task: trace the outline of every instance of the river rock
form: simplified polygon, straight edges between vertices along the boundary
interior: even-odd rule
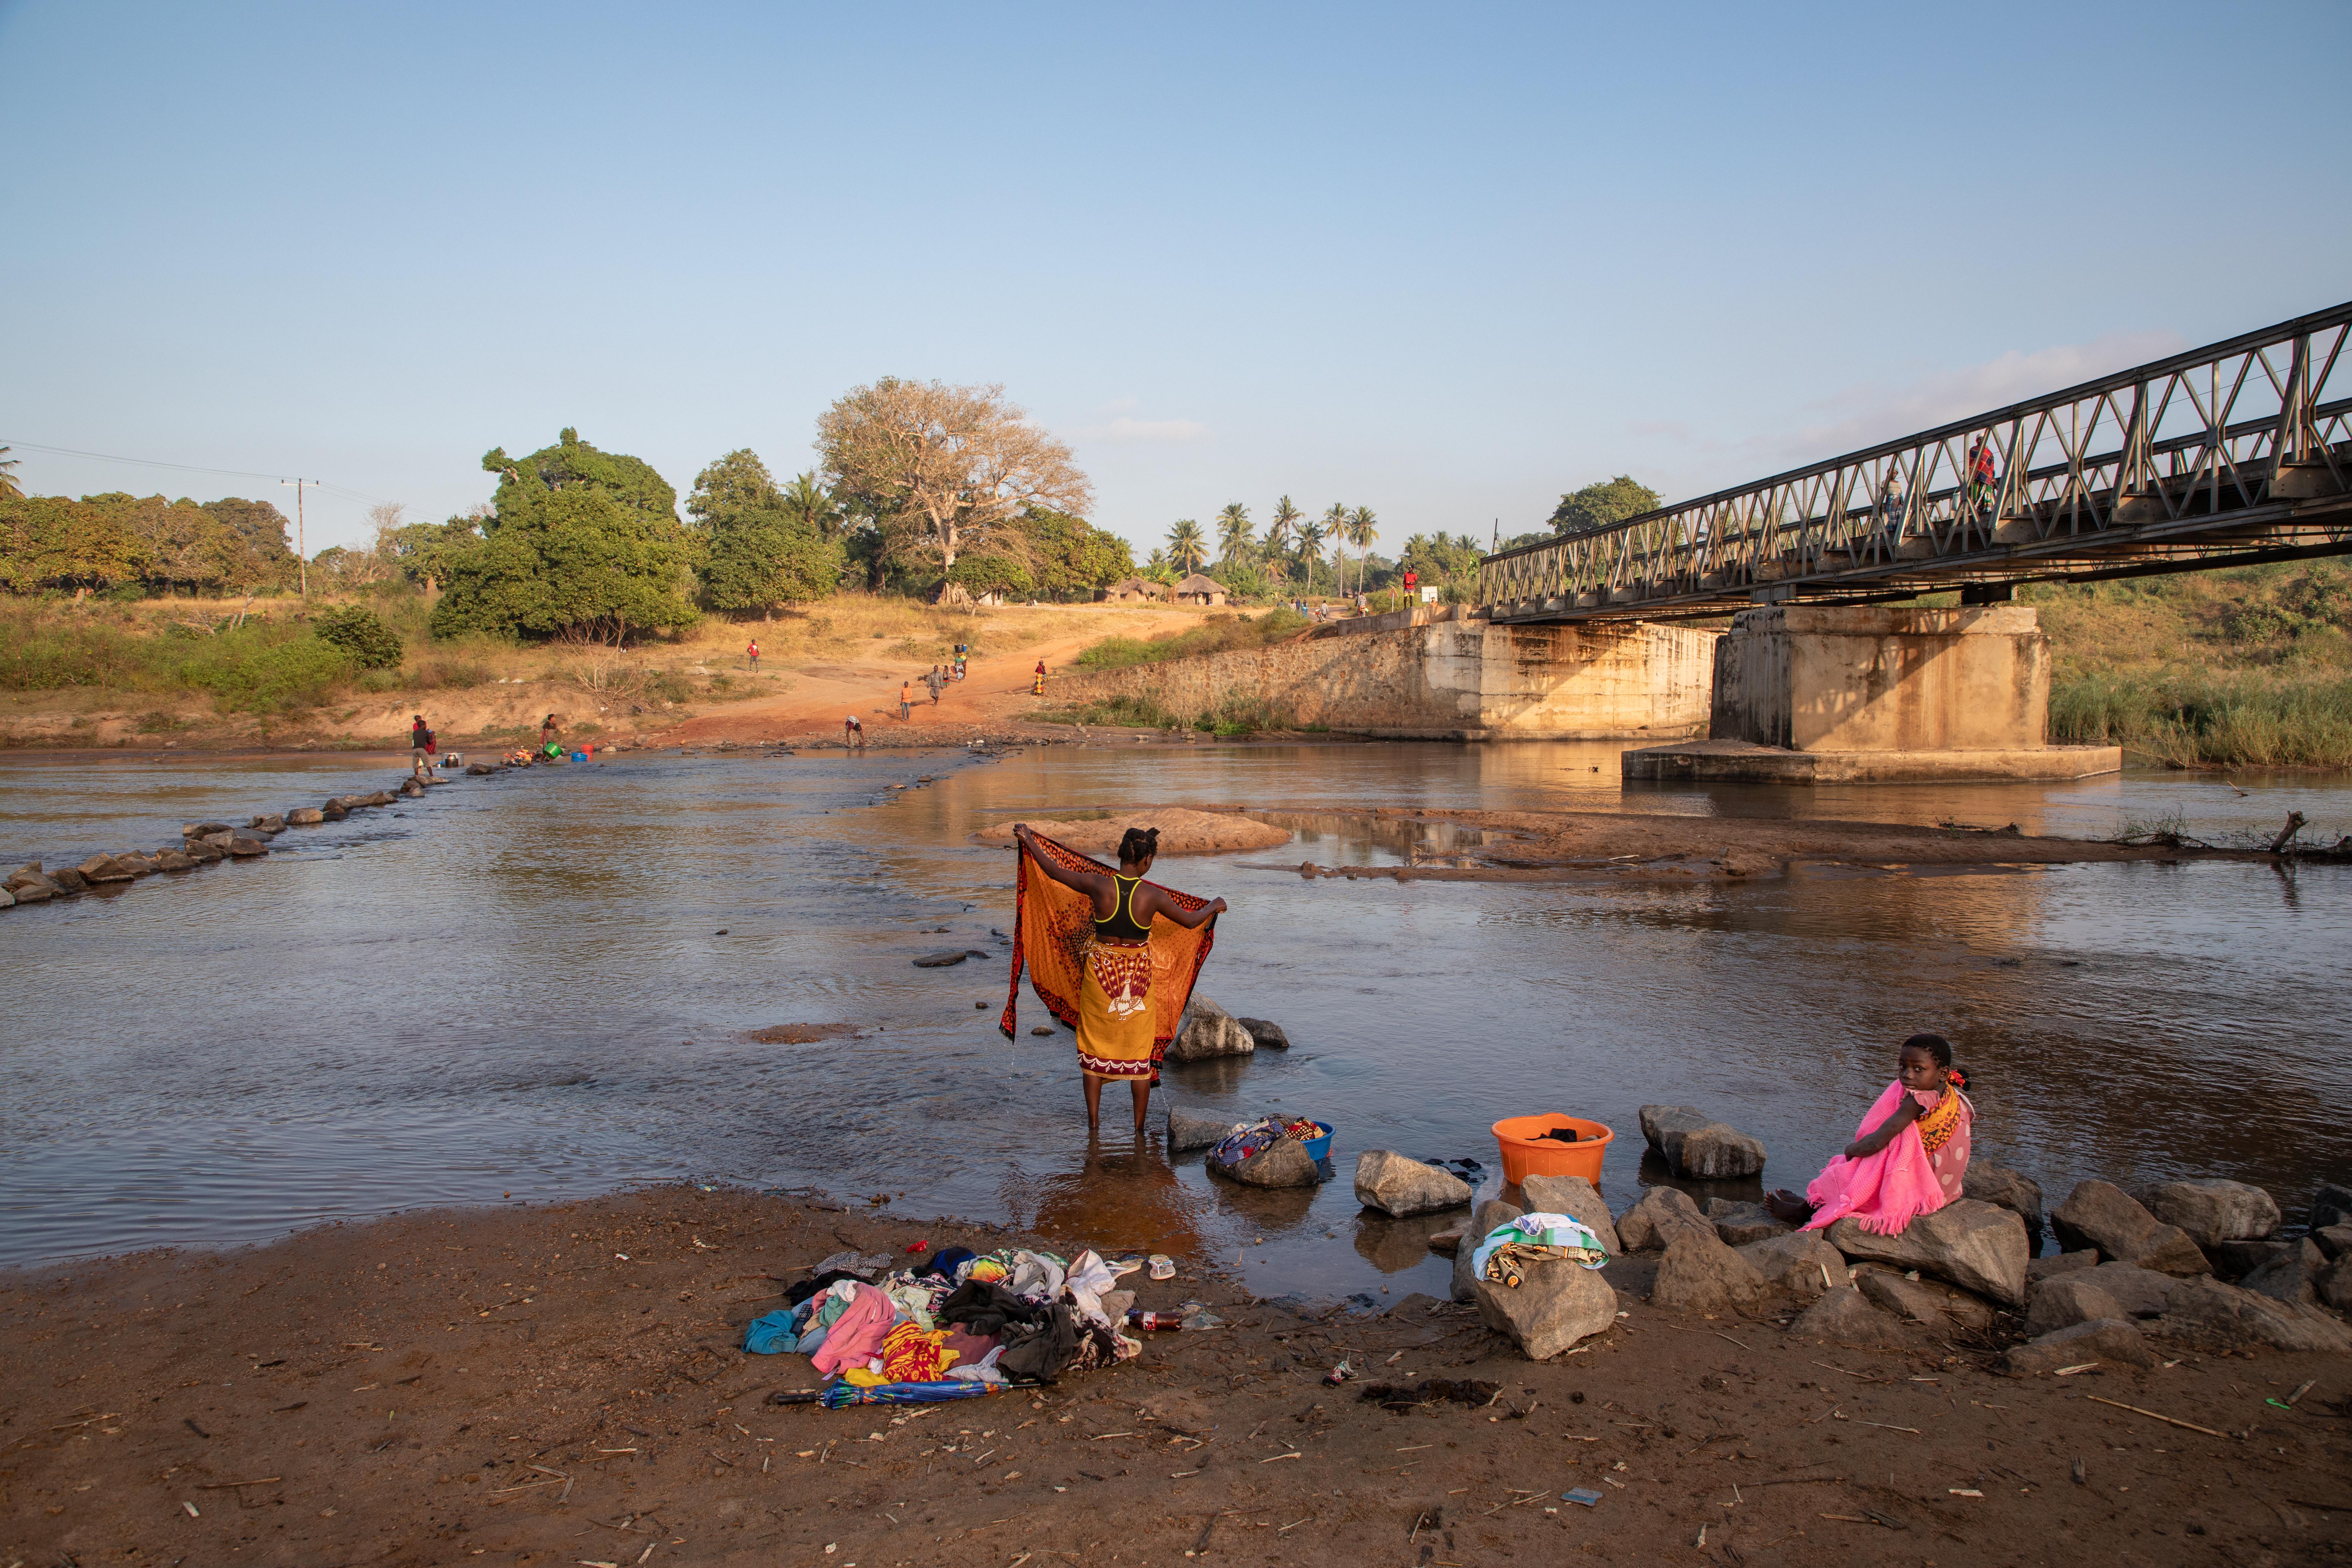
[[[1234,1020],[1249,1034],[1257,1048],[1271,1049],[1287,1049],[1291,1046],[1286,1033],[1280,1026],[1265,1019],[1239,1017]]]
[[[1685,1226],[1670,1236],[1649,1297],[1653,1305],[1701,1312],[1720,1311],[1735,1304],[1747,1304],[1760,1299],[1770,1287],[1766,1275],[1717,1236]]]
[[[915,957],[911,961],[914,967],[939,968],[960,964],[971,956],[987,956],[969,950],[940,950]]]
[[[1825,1292],[1853,1283],[1853,1273],[1843,1258],[1815,1231],[1792,1231],[1738,1247],[1738,1251],[1761,1272],[1778,1290],[1808,1301]]]
[[[1490,1199],[1479,1205],[1470,1223],[1465,1228],[1454,1255],[1451,1291],[1453,1300],[1474,1304],[1477,1300],[1477,1280],[1474,1268],[1475,1253],[1494,1228],[1528,1212],[1502,1199]]]
[[[1847,1258],[1891,1264],[1901,1269],[1916,1269],[2011,1307],[2022,1305],[2030,1249],[2021,1218],[2011,1211],[1986,1203],[1964,1198],[1912,1220],[1899,1235],[1888,1237],[1864,1229],[1852,1215],[1839,1220],[1826,1229],[1826,1238]]]
[[[383,790],[377,790],[364,796],[353,797],[347,797],[347,804],[373,806],[382,806],[393,804],[394,797],[391,793]]]
[[[1991,1203],[2018,1214],[2025,1222],[2029,1242],[2037,1245],[2045,1223],[2042,1194],[2038,1184],[2014,1169],[1972,1158],[1963,1176],[1963,1197]]]
[[[2258,1269],[2289,1248],[2289,1243],[2276,1238],[2221,1242],[2204,1250],[2215,1274],[2227,1280],[2237,1281]]]
[[[158,870],[167,872],[185,871],[194,868],[196,862],[193,857],[182,851],[167,849],[158,851],[154,857]]]
[[[482,776],[490,774],[499,771],[494,764],[478,763],[467,766],[466,773],[471,776]]]
[[[1590,1180],[1575,1176],[1529,1175],[1520,1183],[1521,1193],[1531,1212],[1562,1214],[1580,1222],[1591,1231],[1613,1259],[1622,1249],[1621,1238],[1603,1199]]]
[[[184,824],[182,830],[184,837],[202,837],[219,833],[226,833],[231,830],[230,825],[217,822]]]
[[[2268,1192],[2257,1186],[2223,1179],[2212,1178],[2170,1182],[2155,1187],[2145,1195],[2147,1209],[2158,1221],[2181,1228],[2201,1248],[2210,1248],[2223,1242],[2265,1238],[2276,1235],[2283,1221],[2280,1209]]]
[[[1529,1360],[1544,1361],[1614,1325],[1618,1305],[1616,1294],[1599,1271],[1563,1260],[1535,1262],[1525,1270],[1517,1288],[1485,1280],[1476,1282],[1475,1295],[1482,1321],[1491,1329],[1509,1336]]]
[[[89,858],[76,868],[86,880],[91,883],[128,882],[134,879],[134,873],[110,855],[100,854]]]
[[[1974,1329],[1989,1328],[1993,1321],[1992,1310],[1979,1299],[1938,1283],[1916,1280],[1881,1269],[1856,1270],[1853,1282],[1874,1305],[1896,1315],[1941,1331],[1950,1319]]]
[[[0,909],[13,907],[16,901],[15,895],[4,887],[0,887]]]
[[[2316,1190],[2309,1206],[2308,1226],[2315,1230],[2352,1220],[2352,1186],[2336,1184],[2324,1184]]]
[[[1248,1030],[1234,1017],[1212,1000],[1195,991],[1181,1017],[1177,1035],[1166,1052],[1167,1060],[1183,1062],[1254,1053],[1257,1044]]]
[[[425,794],[425,788],[423,783],[414,777],[403,782],[397,792],[399,795],[408,798],[420,798]]]
[[[2205,1350],[2237,1350],[2260,1346],[2284,1351],[2342,1353],[2352,1352],[2352,1329],[2315,1306],[2274,1299],[2205,1278],[2182,1279],[2174,1288],[2167,1311],[2155,1326],[2166,1336]]]
[[[75,895],[85,891],[90,884],[88,879],[75,868],[58,868],[48,875],[61,895]]]
[[[1168,1152],[1174,1153],[1213,1145],[1231,1133],[1240,1124],[1225,1118],[1199,1115],[1171,1106],[1165,1109],[1165,1135]]]
[[[1314,1186],[1320,1178],[1317,1165],[1300,1141],[1285,1135],[1241,1163],[1228,1167],[1212,1164],[1212,1169],[1241,1184],[1265,1188],[1290,1188]]]
[[[2011,1376],[2032,1376],[2102,1362],[2138,1367],[2151,1367],[2163,1358],[2135,1324],[2123,1319],[2103,1319],[2082,1322],[2049,1332],[2010,1349],[2000,1361],[2000,1369]]]
[[[260,814],[252,817],[247,826],[251,828],[275,833],[284,830],[288,824],[287,815],[281,813]]]
[[[1788,1232],[1794,1227],[1774,1217],[1761,1204],[1710,1198],[1705,1205],[1704,1215],[1715,1227],[1721,1239],[1727,1245],[1735,1247]]]
[[[61,890],[53,879],[40,870],[38,862],[11,873],[5,881],[5,889],[18,896],[20,901],[30,902],[45,901],[58,896]]]
[[[2035,1289],[2023,1328],[2029,1337],[2038,1336],[2092,1321],[2125,1319],[2131,1316],[2114,1296],[2089,1279],[2085,1270],[2052,1280]]]
[[[329,800],[319,808],[322,820],[331,822],[346,820],[349,815],[348,809],[338,801]]]
[[[202,838],[194,838],[184,841],[182,851],[201,864],[207,864],[226,858],[226,851],[222,847]]]
[[[225,847],[230,858],[249,858],[264,856],[268,853],[268,843],[263,838],[247,832],[240,831],[231,835]]]
[[[2311,1303],[2318,1299],[2315,1281],[2328,1263],[2319,1246],[2306,1237],[2289,1244],[2277,1255],[2238,1282],[2242,1289],[2283,1301]]]
[[[1743,1178],[1761,1173],[1766,1160],[1765,1145],[1689,1106],[1651,1105],[1639,1108],[1639,1119],[1645,1139],[1678,1174],[1706,1179]]]
[[[136,878],[152,874],[159,868],[154,855],[149,852],[129,851],[113,852],[112,858]]]
[[[2352,1251],[2352,1223],[2339,1223],[2326,1227],[2315,1229],[2311,1232],[2312,1238],[2331,1260]]]
[[[2338,1311],[2352,1311],[2352,1254],[2339,1256],[2326,1265],[2315,1280],[2315,1287],[2322,1303]]]
[[[1617,1232],[1627,1251],[1645,1251],[1664,1247],[1675,1228],[1687,1226],[1715,1237],[1714,1227],[1700,1212],[1694,1201],[1678,1188],[1655,1186],[1647,1189],[1640,1200],[1617,1219]]]
[[[2179,1278],[2126,1264],[2105,1263],[2074,1276],[2103,1290],[2121,1304],[2126,1315],[2143,1318],[2158,1316],[2166,1310],[2179,1283]]]
[[[1473,1189],[1452,1173],[1386,1150],[1367,1150],[1359,1155],[1354,1173],[1354,1192],[1360,1205],[1401,1218],[1466,1205],[1473,1200]]]
[[[305,806],[293,808],[285,814],[285,820],[290,826],[318,826],[324,821],[324,814],[320,808]]]
[[[2053,1254],[2033,1258],[2028,1264],[2028,1293],[2030,1298],[2043,1281],[2097,1266],[2099,1259],[2095,1249],[2084,1249],[2076,1252]]]
[[[1864,1349],[1904,1349],[1915,1344],[1915,1336],[1893,1317],[1872,1305],[1858,1288],[1849,1284],[1825,1292],[1790,1324],[1788,1333],[1793,1337]]]
[[[2063,1247],[2072,1250],[2093,1246],[2109,1258],[2182,1277],[2210,1272],[2210,1264],[2186,1231],[2158,1220],[2148,1210],[2115,1184],[2095,1180],[2079,1183],[2064,1203],[2051,1214],[2052,1226]]]

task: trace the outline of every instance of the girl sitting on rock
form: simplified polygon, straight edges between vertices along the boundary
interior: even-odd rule
[[[1884,1235],[1898,1235],[1912,1219],[1960,1198],[1969,1152],[1973,1106],[1963,1091],[1966,1077],[1953,1066],[1953,1048],[1941,1036],[1922,1032],[1903,1042],[1897,1078],[1879,1097],[1857,1131],[1857,1138],[1811,1183],[1802,1197],[1783,1188],[1769,1194],[1764,1203],[1773,1216],[1805,1228],[1821,1229],[1850,1215],[1866,1230]]]

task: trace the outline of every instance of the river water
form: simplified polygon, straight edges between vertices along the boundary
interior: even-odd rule
[[[1645,1180],[1635,1108],[1649,1100],[1697,1104],[1767,1142],[1769,1184],[1800,1186],[1849,1139],[1909,1032],[1939,1029],[1973,1069],[1979,1155],[2025,1169],[2055,1204],[2077,1179],[2216,1174],[2262,1183],[2292,1212],[2352,1164],[2352,868],[2133,864],[1928,875],[1822,874],[1707,887],[1303,880],[1282,863],[1392,863],[1451,842],[1356,816],[1370,805],[1543,807],[1971,823],[2086,836],[2170,817],[2208,838],[2271,831],[2294,808],[2330,837],[2352,829],[2352,784],[2339,776],[2206,778],[2148,773],[2070,784],[1619,790],[1612,745],[1043,748],[1013,753],[625,754],[599,764],[457,781],[418,802],[284,836],[270,857],[0,916],[0,1264],[168,1245],[248,1243],[322,1221],[430,1205],[538,1201],[677,1178],[822,1189],[857,1210],[886,1194],[895,1213],[1009,1218],[1064,1239],[1237,1265],[1258,1291],[1443,1293],[1446,1264],[1424,1249],[1436,1223],[1360,1214],[1345,1176],[1362,1148],[1497,1163],[1488,1124],[1503,1115],[1567,1110],[1617,1128],[1602,1184],[1621,1208]],[[1001,1037],[1013,857],[970,836],[1000,821],[1144,804],[1243,805],[1299,831],[1291,849],[1162,860],[1161,880],[1229,903],[1201,988],[1234,1012],[1283,1023],[1294,1049],[1169,1069],[1175,1102],[1238,1118],[1274,1107],[1335,1123],[1339,1180],[1310,1193],[1247,1193],[1119,1131],[1088,1142],[1069,1040],[1024,991],[1018,1037]],[[245,817],[387,782],[383,761],[0,760],[0,839],[8,865],[174,842],[182,821]],[[854,1025],[856,1036],[771,1046],[746,1036],[778,1024]],[[992,955],[934,971],[909,959],[950,945]]]

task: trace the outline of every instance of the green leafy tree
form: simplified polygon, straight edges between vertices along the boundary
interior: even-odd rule
[[[807,496],[798,507],[778,488],[758,456],[747,448],[729,453],[701,470],[686,508],[698,525],[707,604],[729,613],[757,610],[770,616],[780,605],[824,597],[835,590],[846,562],[839,539],[826,537],[810,518]]]
[[[1314,592],[1315,569],[1319,561],[1320,548],[1328,531],[1327,520],[1301,521],[1297,529],[1298,562],[1305,573],[1307,592]]]
[[[1196,572],[1209,559],[1201,526],[1193,519],[1180,520],[1171,527],[1168,538],[1168,561],[1180,573]]]
[[[1014,520],[1013,527],[1025,544],[1031,582],[1025,590],[1056,601],[1091,599],[1094,590],[1135,574],[1131,552],[1124,538],[1093,527],[1082,518],[1043,509],[1032,509]]]
[[[778,491],[782,507],[797,521],[823,539],[830,542],[840,539],[849,529],[851,521],[848,511],[812,469],[800,474]]]
[[[77,594],[139,582],[145,577],[149,563],[147,541],[128,523],[128,509],[53,496],[0,497],[0,588],[25,594],[51,590],[70,590]]]
[[[1657,492],[1622,474],[1604,482],[1598,482],[1563,495],[1549,521],[1556,534],[1604,527],[1659,508],[1663,500]]]
[[[404,525],[380,537],[379,551],[408,582],[429,593],[447,580],[456,561],[482,542],[480,528],[488,509],[481,506],[471,515],[453,516],[441,524],[419,523]]]
[[[518,460],[495,448],[484,458],[484,468],[502,476],[481,542],[452,559],[449,580],[430,620],[437,637],[469,632],[545,637],[565,636],[619,643],[647,629],[691,624],[697,614],[687,599],[690,544],[675,514],[675,491],[650,466],[633,457],[599,451],[566,427],[557,444]]]
[[[1246,560],[1250,552],[1254,531],[1246,506],[1239,501],[1231,501],[1220,510],[1217,520],[1221,560],[1230,564]]]
[[[23,495],[21,484],[15,471],[22,460],[4,456],[13,448],[0,445],[0,499],[21,499]]]
[[[312,630],[320,639],[342,651],[362,669],[397,668],[404,658],[404,647],[398,634],[373,610],[355,605],[324,610],[312,617]]]
[[[1266,541],[1269,551],[1277,554],[1283,551],[1294,534],[1304,515],[1288,495],[1285,494],[1277,500],[1267,527]]]
[[[1138,574],[1148,579],[1164,584],[1170,584],[1176,580],[1177,574],[1171,563],[1167,552],[1162,548],[1155,547]]]
[[[1370,546],[1378,537],[1377,516],[1369,507],[1357,506],[1347,513],[1342,531],[1345,542],[1359,551],[1358,592],[1362,592],[1364,577],[1364,560]]]

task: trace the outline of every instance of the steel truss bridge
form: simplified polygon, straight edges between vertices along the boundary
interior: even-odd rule
[[[1953,424],[1622,521],[1486,557],[1478,594],[1498,623],[1717,616],[1761,603],[1874,604],[1959,588],[1963,604],[2006,601],[2018,582],[2099,580],[2352,552],[2352,302]]]

